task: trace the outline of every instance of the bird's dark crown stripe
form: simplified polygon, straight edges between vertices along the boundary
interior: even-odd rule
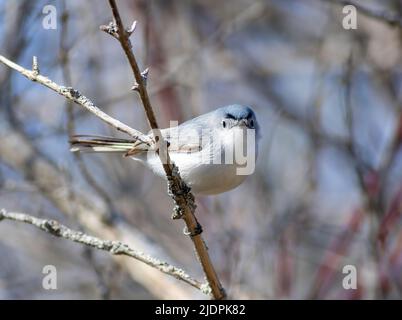
[[[252,113],[250,112],[245,113],[247,114],[239,114],[239,115],[235,117],[233,114],[227,113],[225,116],[225,118],[230,119],[239,120],[243,119],[247,118],[245,119],[250,119],[252,117]]]
[[[226,118],[231,119],[237,119],[231,114],[227,113],[226,116]]]

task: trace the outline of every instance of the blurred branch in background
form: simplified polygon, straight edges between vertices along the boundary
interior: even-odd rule
[[[68,43],[68,29],[70,13],[66,6],[65,0],[62,0],[62,12],[60,20],[60,38],[58,59],[61,66],[62,72],[63,83],[68,86],[72,86],[72,80],[70,64],[70,54],[71,44]],[[73,156],[82,175],[90,187],[104,200],[108,207],[108,217],[105,217],[105,221],[108,219],[113,220],[117,218],[118,212],[111,198],[103,187],[98,183],[89,170],[80,153],[74,152]],[[87,259],[89,263],[93,268],[97,277],[98,282],[102,299],[111,299],[111,283],[107,283],[105,278],[104,271],[96,260],[92,250],[88,247],[84,247],[84,255]],[[65,112],[67,116],[67,125],[66,123],[68,137],[75,135],[75,117],[73,101],[66,99],[66,107]],[[71,201],[74,202],[76,196],[75,192],[71,192]],[[116,268],[117,264],[114,264],[112,268]]]
[[[69,11],[66,9],[65,0],[63,0],[63,12],[61,17],[60,30],[59,60],[62,69],[63,81],[65,85],[69,86],[72,84],[71,69],[69,66],[70,61],[69,48],[67,43],[68,31]],[[96,181],[88,169],[80,153],[74,151],[73,155],[83,176],[84,176],[88,184],[105,200],[108,205],[110,213],[110,218],[113,219],[113,217],[116,213],[116,209],[111,198],[101,185]],[[69,99],[66,100],[67,128],[68,138],[74,135],[76,131],[75,118],[73,106],[73,101]]]

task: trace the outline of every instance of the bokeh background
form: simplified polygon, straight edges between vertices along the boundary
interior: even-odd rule
[[[273,0],[189,1],[135,0],[118,2],[126,26],[138,19],[137,29],[132,38],[133,48],[142,68],[150,67],[148,87],[160,125],[165,128],[171,120],[183,121],[221,106],[234,103],[249,105],[256,111],[263,133],[256,172],[238,188],[222,195],[197,198],[197,216],[204,229],[204,236],[217,271],[230,297],[246,299],[398,299],[402,297],[402,206],[401,27],[358,13],[356,30],[344,30],[341,0]],[[0,64],[0,208],[57,220],[73,228],[108,239],[116,239],[182,267],[192,275],[202,280],[202,274],[190,241],[182,232],[183,222],[171,220],[172,202],[166,193],[166,183],[135,162],[113,155],[74,155],[69,152],[68,136],[75,133],[123,136],[78,106],[69,104],[64,98]],[[130,89],[133,79],[125,57],[117,41],[99,30],[99,26],[110,22],[111,14],[107,1],[2,1],[0,5],[0,54],[30,69],[33,54],[38,57],[41,73],[61,84],[74,87],[89,97],[104,111],[143,132],[149,131],[139,98]],[[194,289],[131,259],[117,257],[51,236],[28,225],[3,220],[0,224],[0,299],[19,299],[197,299],[206,297]],[[401,0],[366,1],[356,2],[375,12],[386,12],[398,18],[402,13]],[[58,290],[43,290],[44,265],[53,265],[57,267]],[[43,9],[49,3],[57,8],[57,30],[47,30],[42,27]],[[357,270],[357,290],[345,290],[342,286],[344,265],[354,265]]]

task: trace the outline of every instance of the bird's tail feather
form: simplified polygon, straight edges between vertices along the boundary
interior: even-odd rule
[[[128,155],[132,155],[146,150],[145,146],[142,146],[144,143],[138,140],[133,140],[117,138],[109,137],[105,136],[83,135],[75,135],[70,138],[70,151],[75,152],[101,152],[122,153]]]

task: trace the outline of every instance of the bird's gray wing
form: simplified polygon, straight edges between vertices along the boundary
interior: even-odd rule
[[[208,140],[205,136],[207,135],[207,130],[203,129],[202,125],[198,123],[192,123],[186,122],[178,126],[170,128],[162,129],[161,133],[165,140],[168,144],[168,148],[169,152],[182,153],[193,153],[202,151],[208,142],[209,138]],[[152,131],[148,134],[152,137]]]

